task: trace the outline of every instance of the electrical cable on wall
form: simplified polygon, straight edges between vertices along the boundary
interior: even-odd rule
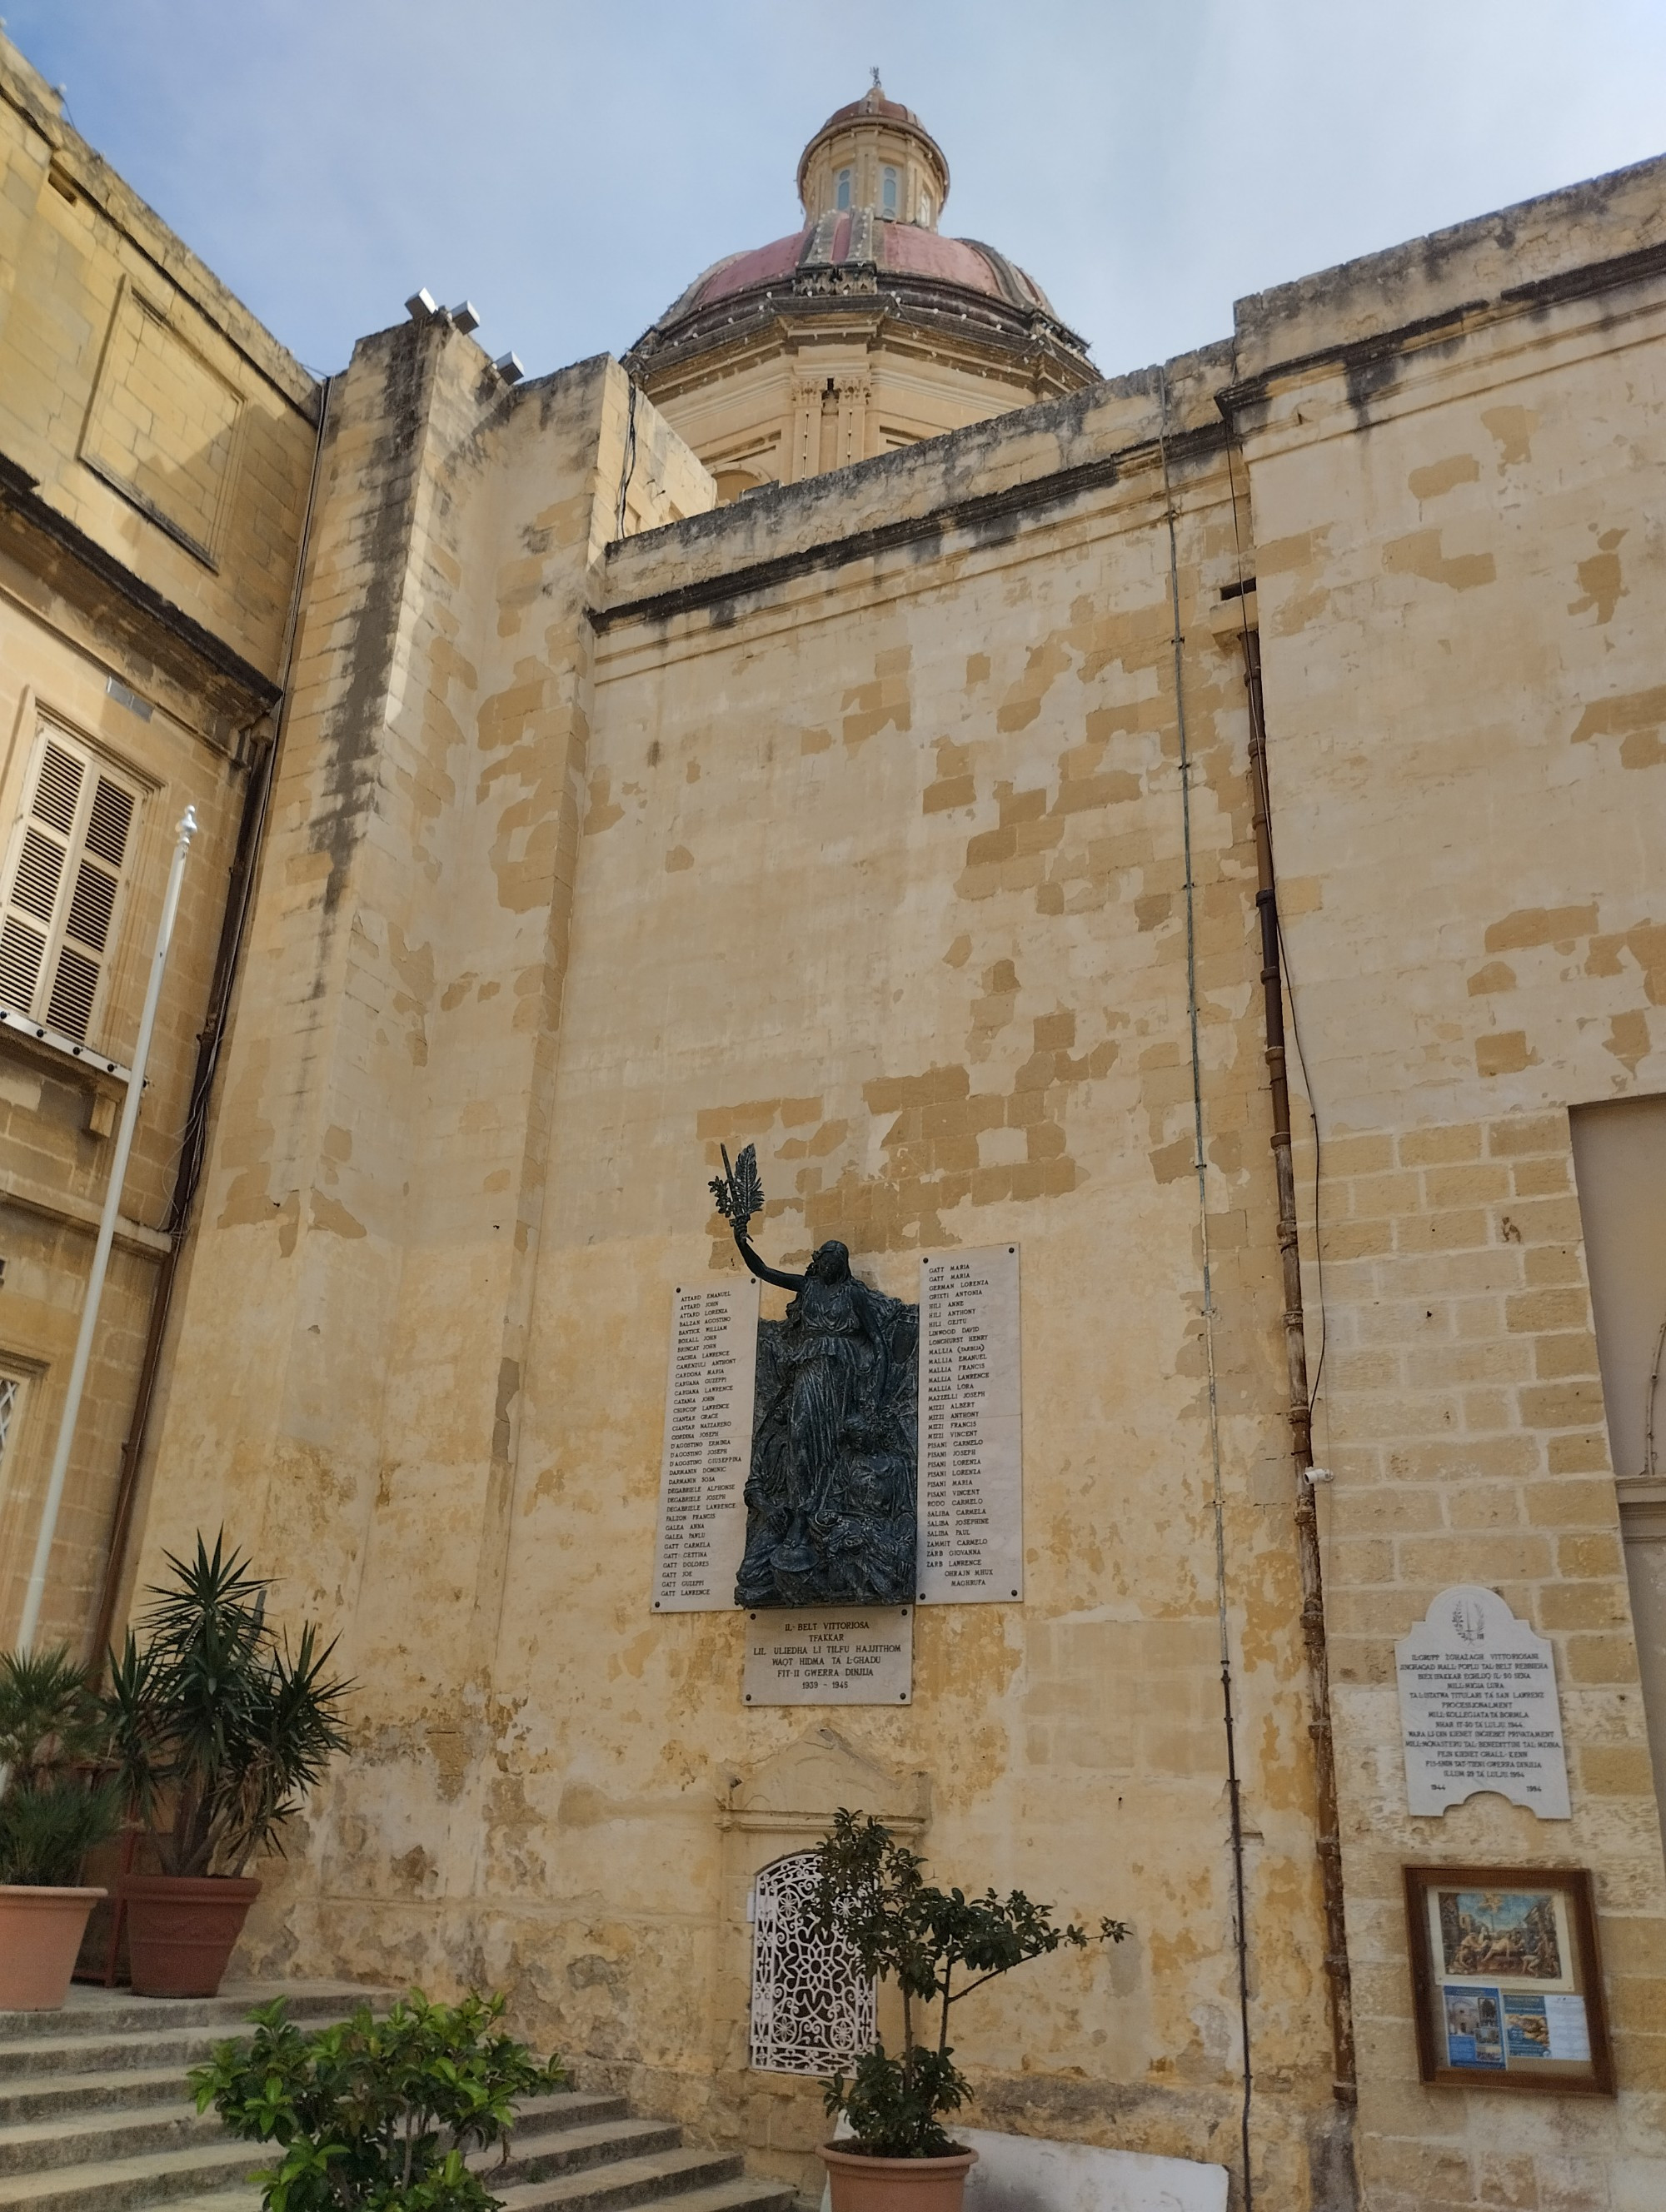
[[[627,499],[635,469],[637,447],[636,418],[638,389],[633,380],[629,385],[628,416],[616,521],[615,540],[623,539],[626,533]]]
[[[1254,2193],[1250,2150],[1252,2085],[1245,1869],[1241,1787],[1237,1765],[1225,1555],[1224,1505],[1201,1079],[1191,807],[1191,767],[1183,698],[1183,637],[1177,567],[1177,524],[1169,463],[1167,374],[1158,369],[1159,441],[1168,537],[1175,700],[1180,759],[1186,925],[1187,977],[1195,1145],[1202,1279],[1202,1304],[1210,1432],[1217,1607],[1233,1875],[1235,1930],[1242,2052],[1243,2094],[1240,2122],[1243,2212],[1253,2212]]]
[[[1319,1347],[1309,1393],[1310,1415],[1316,1406],[1328,1344],[1328,1316],[1325,1298],[1322,1249],[1320,1231],[1322,1142],[1314,1090],[1308,1072],[1295,1000],[1293,981],[1280,921],[1276,922],[1283,990],[1288,1005],[1291,1030],[1303,1079],[1314,1145],[1312,1239],[1316,1268],[1315,1300],[1318,1310]],[[1227,471],[1232,519],[1241,634],[1247,656],[1249,628],[1246,598],[1252,581],[1246,577],[1233,448],[1228,447]]]

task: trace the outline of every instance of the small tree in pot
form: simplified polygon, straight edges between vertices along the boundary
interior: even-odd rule
[[[122,1791],[110,1772],[110,1731],[103,1709],[86,1673],[64,1650],[9,1654],[0,1658],[0,2009],[53,2009],[64,2003],[89,1912],[106,1891],[78,1885],[82,1863],[91,1848],[112,1838],[121,1826]]]
[[[978,1896],[928,1885],[922,1876],[923,1862],[879,1821],[841,1809],[818,1852],[818,1879],[808,1905],[811,1924],[823,1940],[842,1937],[866,1974],[894,1981],[902,1999],[903,2048],[893,2055],[879,2042],[856,2060],[850,2080],[837,2076],[824,2091],[828,2112],[846,2119],[853,2133],[848,2144],[823,2146],[819,2154],[829,2170],[835,2212],[887,2212],[900,2202],[912,2212],[955,2212],[976,2154],[954,2144],[942,2122],[970,2098],[970,2086],[954,2065],[949,2039],[952,2008],[993,1979],[1064,1946],[1084,1949],[1093,1939],[1082,1926],[1055,1924],[1051,1910],[1015,1890],[1003,1899],[991,1887]],[[1128,1924],[1107,1919],[1100,1923],[1099,1940],[1123,1941]]]
[[[496,2146],[507,2161],[518,2100],[566,2089],[569,2075],[558,2057],[540,2063],[528,2048],[497,2030],[506,2000],[471,1993],[455,2006],[433,2002],[415,1989],[380,2020],[362,2003],[343,2022],[310,2032],[289,2022],[282,1998],[251,2014],[258,2030],[251,2044],[225,2043],[189,2079],[199,2112],[212,2104],[232,2135],[277,2146],[277,2162],[251,2176],[271,2212],[489,2212],[504,2201],[489,2191],[473,2154]]]
[[[147,1995],[213,1996],[260,1883],[245,1875],[256,1853],[281,1849],[280,1830],[348,1740],[340,1722],[344,1701],[353,1685],[326,1673],[334,1644],[320,1646],[314,1625],[303,1626],[294,1654],[265,1621],[266,1583],[220,1534],[211,1555],[199,1535],[193,1561],[167,1556],[175,1581],[150,1590],[156,1601],[139,1623],[148,1637],[143,1650],[130,1630],[120,1658],[112,1657],[109,1698],[123,1778],[149,1832],[163,1873],[126,1879],[133,1988]]]

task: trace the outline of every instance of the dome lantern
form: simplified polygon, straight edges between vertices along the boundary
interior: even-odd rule
[[[867,210],[880,218],[935,229],[950,186],[946,157],[913,112],[885,97],[876,70],[873,84],[861,100],[836,111],[813,136],[803,151],[798,168],[798,189],[806,217],[812,222],[824,214]]]

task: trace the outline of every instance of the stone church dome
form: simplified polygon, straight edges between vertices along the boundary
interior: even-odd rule
[[[945,155],[912,111],[885,96],[877,80],[863,98],[835,111],[803,149],[796,176],[806,221],[797,232],[721,258],[700,274],[626,355],[626,367],[715,473],[726,497],[768,481],[791,481],[1074,388],[1094,380],[1083,341],[1062,322],[1037,281],[990,245],[945,235],[939,227],[951,179]],[[821,416],[837,417],[824,435]]]

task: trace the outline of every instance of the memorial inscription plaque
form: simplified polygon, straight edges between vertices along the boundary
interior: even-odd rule
[[[745,1548],[746,1518],[745,1492],[751,1457],[759,1301],[758,1285],[750,1279],[720,1285],[677,1288],[674,1292],[653,1602],[658,1612],[732,1609],[736,1574]]]
[[[1023,1595],[1022,1484],[1018,1247],[1012,1245],[923,1255],[921,1261],[919,1404],[917,1595],[921,1602],[988,1602],[1016,1601]]]
[[[823,1607],[798,1612],[764,1607],[748,1611],[743,1688],[743,1702],[754,1705],[897,1705],[912,1700],[912,1607],[905,1606],[856,1610]]]
[[[1456,1585],[1439,1594],[1421,1621],[1395,1645],[1409,1808],[1414,1814],[1437,1815],[1479,1791],[1493,1791],[1547,1819],[1567,1820],[1572,1814],[1552,1647],[1489,1589]]]

